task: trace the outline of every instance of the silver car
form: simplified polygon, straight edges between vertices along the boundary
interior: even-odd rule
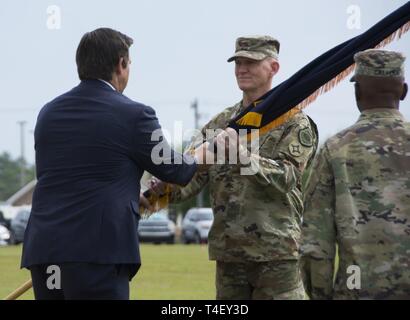
[[[138,227],[138,233],[140,242],[147,242],[160,243],[164,242],[172,245],[175,241],[175,223],[169,219],[166,213],[156,213],[151,215],[148,219],[140,219]]]
[[[21,209],[23,210],[18,211],[17,215],[11,220],[10,227],[10,241],[9,239],[10,244],[19,244],[23,242],[24,241],[24,237],[25,231],[27,227],[31,211],[26,209]]]
[[[10,233],[8,229],[4,226],[0,224],[0,246],[5,245],[7,245],[9,241],[10,237]]]
[[[213,222],[213,213],[211,208],[191,208],[186,214],[182,222],[182,241],[187,244],[192,243],[206,243],[208,240],[208,234]]]

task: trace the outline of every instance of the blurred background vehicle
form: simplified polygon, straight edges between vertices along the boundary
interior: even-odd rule
[[[174,222],[170,219],[165,211],[153,214],[146,219],[140,219],[138,227],[138,233],[140,242],[151,242],[159,244],[164,242],[170,244],[175,243],[175,231],[176,227]]]
[[[14,219],[18,213],[20,211],[24,209],[31,211],[31,205],[22,205],[16,206],[5,204],[1,204],[0,207],[0,213],[1,211],[0,218],[0,223],[4,225],[5,224],[10,224],[12,219]]]
[[[0,225],[5,226],[7,228],[9,228],[10,222],[10,221],[5,218],[3,213],[0,209]]]
[[[11,220],[10,225],[10,236],[9,243],[12,244],[19,244],[23,242],[24,238],[24,234],[27,227],[28,222],[31,210],[25,208],[18,211],[15,217]]]
[[[186,214],[182,222],[182,227],[181,234],[182,242],[187,244],[192,243],[206,243],[208,240],[208,234],[213,222],[213,213],[211,208],[191,208]]]
[[[10,237],[10,233],[8,229],[3,225],[0,224],[0,246],[5,245],[7,245],[9,241]]]

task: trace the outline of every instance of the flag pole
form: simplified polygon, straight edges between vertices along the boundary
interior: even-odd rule
[[[31,288],[32,288],[32,280],[30,279],[23,284],[7,296],[4,300],[15,300],[25,293],[26,292]]]

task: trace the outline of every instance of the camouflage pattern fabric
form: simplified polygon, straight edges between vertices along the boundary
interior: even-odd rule
[[[355,74],[351,80],[351,82],[355,82],[356,76],[385,77],[404,77],[404,67],[405,57],[402,53],[393,51],[373,49],[370,49],[365,51],[360,52],[355,55],[354,58],[356,65]]]
[[[259,61],[264,59],[268,57],[271,57],[277,60],[280,48],[280,42],[276,39],[269,36],[249,36],[247,37],[241,37],[236,40],[235,51],[235,55],[228,59],[228,62],[232,62],[237,58],[246,58]]]
[[[306,192],[306,206],[303,227],[302,266],[305,288],[312,299],[410,299],[410,124],[406,123],[398,110],[384,108],[363,112],[356,124],[333,137],[325,143],[315,162]],[[360,267],[360,289],[351,290],[347,286],[349,275],[346,270],[353,265]],[[338,247],[339,263],[335,284],[333,281],[336,247]]]
[[[260,263],[256,262],[234,263],[217,261],[216,276],[217,300],[302,300],[306,299],[305,292],[301,278],[297,261],[292,260],[290,261],[281,261]]]
[[[308,117],[301,112],[283,125],[260,137],[259,150],[259,155],[252,154],[251,159],[257,166],[256,174],[248,176],[240,175],[240,165],[225,164],[212,166],[208,172],[196,174],[191,182],[185,187],[177,187],[170,198],[171,202],[178,202],[196,195],[209,182],[211,203],[214,214],[214,222],[208,237],[210,259],[227,262],[265,262],[279,260],[298,260],[303,206],[301,187],[301,175],[309,161],[314,155],[317,144],[317,136]],[[234,106],[225,110],[208,123],[202,130],[202,134],[206,135],[206,129],[226,128],[231,118],[235,117],[244,107],[239,103]],[[197,144],[198,139],[202,142],[203,136],[193,140],[188,150]]]

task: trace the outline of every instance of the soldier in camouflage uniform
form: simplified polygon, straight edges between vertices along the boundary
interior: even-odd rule
[[[257,164],[256,174],[247,176],[241,175],[240,170],[241,164],[216,164],[211,166],[207,172],[196,174],[191,182],[185,187],[175,187],[171,202],[180,202],[198,194],[209,182],[211,203],[214,214],[214,221],[208,237],[210,260],[216,260],[216,279],[217,299],[305,299],[305,294],[300,276],[299,259],[299,246],[303,205],[301,190],[301,177],[304,170],[314,155],[317,144],[316,126],[306,115],[301,112],[285,123],[260,137],[258,154],[251,154],[250,158],[253,164]],[[207,129],[224,129],[232,119],[271,88],[272,80],[279,68],[278,60],[279,42],[269,36],[241,37],[236,41],[236,54],[227,62],[236,61],[235,72],[239,86],[243,93],[243,100],[214,117],[202,130],[200,141],[205,137]],[[195,140],[188,149],[196,144]]]
[[[361,115],[355,124],[326,141],[315,162],[306,192],[306,208],[303,225],[302,266],[305,288],[312,299],[410,299],[410,123],[406,122],[398,109],[400,100],[406,98],[407,86],[404,81],[404,57],[400,53],[378,50],[368,50],[355,55],[356,73],[352,79],[355,83],[356,99]],[[339,264],[334,283],[335,258],[338,247]],[[347,270],[352,264],[355,269]]]

